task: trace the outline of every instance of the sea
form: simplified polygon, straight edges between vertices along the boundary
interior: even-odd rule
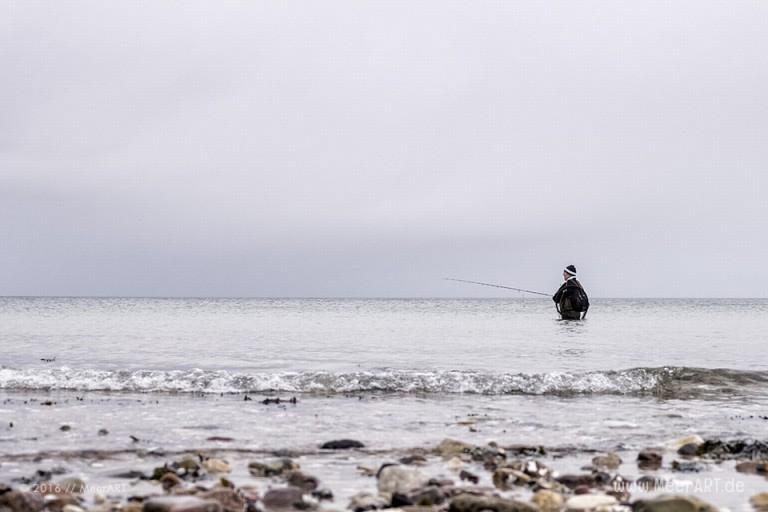
[[[283,450],[310,453],[325,441],[351,438],[381,452],[431,446],[448,437],[475,444],[528,445],[633,454],[638,450],[694,434],[706,439],[768,439],[768,299],[594,299],[585,321],[560,321],[549,298],[445,299],[118,298],[0,297],[0,457],[0,478],[22,470],[13,459],[61,457],[84,450],[123,451],[137,448],[180,452],[214,447],[241,450]],[[746,502],[741,495],[732,507]]]

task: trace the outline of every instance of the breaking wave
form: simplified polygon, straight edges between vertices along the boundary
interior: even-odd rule
[[[293,393],[338,394],[372,392],[397,393],[509,395],[587,395],[591,394],[654,395],[679,398],[748,393],[750,389],[765,391],[768,386],[768,372],[753,372],[734,370],[678,367],[640,368],[610,371],[527,373],[487,373],[471,371],[411,371],[391,369],[347,372],[305,371],[301,372],[241,373],[218,370],[102,370],[69,368],[23,369],[0,367],[0,389],[21,390],[58,390],[183,393]]]

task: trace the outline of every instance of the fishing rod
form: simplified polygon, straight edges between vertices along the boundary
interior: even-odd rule
[[[517,288],[497,284],[489,283],[479,282],[467,280],[451,278],[444,278],[444,280],[474,284],[492,287],[512,290],[522,292],[539,295],[546,296],[550,296],[550,294],[540,292]]]

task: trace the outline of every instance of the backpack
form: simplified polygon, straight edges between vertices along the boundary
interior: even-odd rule
[[[583,288],[579,286],[572,292],[570,299],[571,305],[574,311],[581,312],[586,312],[589,307],[589,300],[587,295]]]

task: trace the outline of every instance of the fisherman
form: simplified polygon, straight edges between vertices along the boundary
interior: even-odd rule
[[[576,277],[577,272],[574,265],[568,265],[563,272],[564,283],[560,287],[552,298],[555,303],[558,311],[564,320],[578,320],[585,317],[589,306],[589,302],[587,294],[581,284]]]

